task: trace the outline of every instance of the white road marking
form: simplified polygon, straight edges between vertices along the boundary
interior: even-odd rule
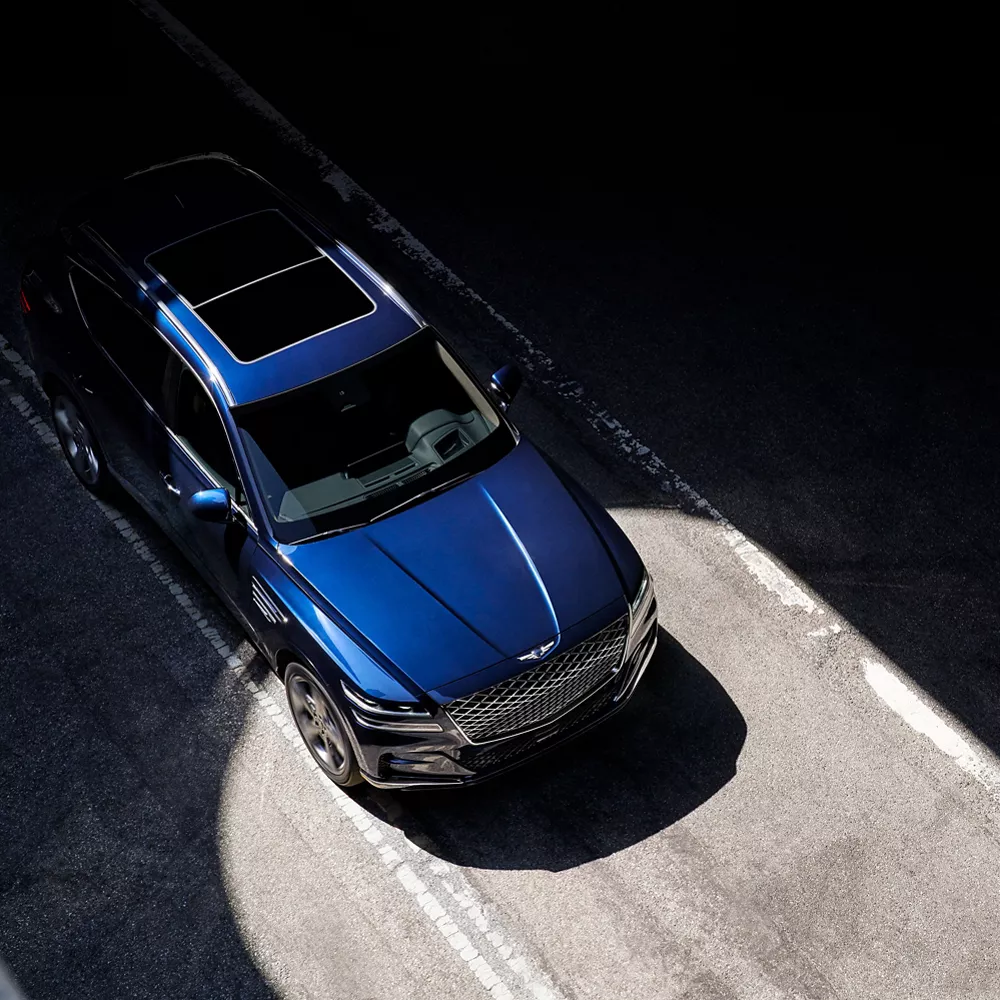
[[[834,623],[806,633],[808,637],[819,638],[825,638],[839,633],[843,630],[841,626]]]
[[[213,612],[203,612],[170,573],[141,534],[115,507],[87,493],[175,600],[253,698],[258,710],[271,720],[318,779],[339,809],[346,815],[383,867],[396,873],[393,882],[412,897],[429,922],[444,935],[469,973],[497,1000],[511,1000],[513,987],[534,1000],[563,1000],[563,996],[528,957],[524,948],[507,934],[459,868],[445,862],[409,841],[396,827],[371,814],[345,792],[329,781],[309,754],[287,711],[280,682],[270,673],[264,685],[251,680],[247,667],[258,654],[249,641],[234,634],[229,621],[216,619]],[[18,387],[10,378],[0,378],[0,392],[51,450],[63,458],[58,437],[24,394],[27,390],[41,396],[41,387],[31,367],[0,334],[0,353],[24,383]],[[446,909],[439,900],[453,895],[458,909]],[[66,475],[76,482],[67,463],[60,461]],[[432,893],[431,886],[441,886],[440,895]]]
[[[978,782],[995,793],[1000,792],[1000,769],[987,759],[988,751],[981,752],[974,748],[970,740],[964,737],[948,724],[927,704],[904,683],[879,662],[866,658],[861,661],[866,680],[882,701],[914,730],[924,736]]]
[[[285,142],[315,163],[324,181],[332,186],[345,202],[356,202],[364,206],[370,227],[389,237],[402,253],[420,263],[427,275],[483,309],[514,336],[521,350],[517,360],[533,376],[533,380],[581,409],[589,425],[622,456],[654,478],[660,490],[681,500],[690,510],[708,517],[721,529],[719,534],[733,550],[753,577],[787,608],[823,614],[825,610],[763,552],[626,427],[587,395],[581,383],[560,373],[555,361],[467,284],[348,175],[224,61],[156,0],[132,0],[194,63],[216,76],[234,97],[264,119]]]
[[[825,610],[817,606],[816,602],[778,566],[776,562],[769,557],[750,541],[745,539],[732,546],[735,552],[750,572],[764,588],[776,595],[782,605],[788,607],[798,607],[811,614],[815,611],[825,615]]]
[[[10,975],[2,961],[0,961],[0,1000],[24,1000],[23,995]]]

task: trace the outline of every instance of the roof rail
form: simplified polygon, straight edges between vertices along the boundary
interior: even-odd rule
[[[203,160],[217,159],[227,162],[237,167],[241,166],[237,160],[226,153],[214,151],[200,154],[193,154],[160,163],[138,170],[126,175],[124,179],[128,179],[181,163]]]

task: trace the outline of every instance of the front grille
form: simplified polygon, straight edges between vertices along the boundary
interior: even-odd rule
[[[471,695],[456,699],[447,706],[450,717],[472,743],[481,743],[536,726],[568,710],[620,667],[628,638],[628,618],[627,614],[585,641],[539,665]]]
[[[487,770],[513,761],[547,745],[549,740],[539,742],[537,735],[528,734],[484,746],[467,746],[461,750],[460,761],[464,766],[475,772]],[[611,705],[615,692],[614,686],[608,685],[603,694],[595,694],[591,702],[582,707],[566,722],[565,727],[558,729],[556,735],[561,738],[571,735]]]

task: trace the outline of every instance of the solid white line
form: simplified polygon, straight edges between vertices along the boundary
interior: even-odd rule
[[[883,702],[915,731],[924,736],[978,782],[994,792],[1000,791],[1000,770],[981,753],[975,749],[970,741],[945,722],[940,716],[904,683],[879,662],[866,658],[861,661],[866,680]]]
[[[721,530],[720,535],[762,587],[775,595],[784,607],[820,614],[827,613],[778,564],[745,537],[737,528],[618,420],[585,394],[582,384],[561,374],[554,361],[447,266],[274,107],[182,23],[154,0],[132,0],[194,63],[217,77],[236,99],[258,114],[284,141],[316,164],[323,180],[334,188],[345,202],[360,202],[367,212],[367,220],[372,229],[389,237],[404,255],[420,263],[427,275],[480,307],[514,336],[520,350],[516,360],[533,375],[533,380],[583,410],[586,421],[613,449],[654,478],[661,491],[680,498],[688,508],[711,519]]]

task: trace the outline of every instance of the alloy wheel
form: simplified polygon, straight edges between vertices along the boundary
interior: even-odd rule
[[[288,687],[288,700],[297,726],[303,739],[314,756],[325,770],[332,774],[341,774],[347,765],[350,751],[347,745],[347,739],[323,691],[306,677],[297,675],[291,678]]]
[[[98,482],[101,470],[96,448],[89,430],[75,403],[66,396],[58,396],[53,404],[53,414],[57,434],[69,462],[74,471],[81,480],[88,485],[93,486]]]

